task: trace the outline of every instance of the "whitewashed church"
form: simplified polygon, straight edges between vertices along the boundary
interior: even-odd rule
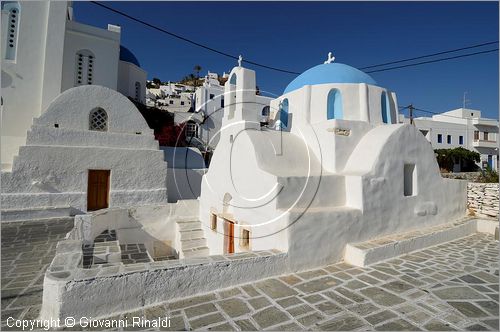
[[[146,74],[133,54],[120,44],[121,28],[110,24],[106,30],[78,23],[73,18],[72,3],[63,1],[18,2],[6,1],[2,4],[1,54],[2,110],[1,136],[2,190],[1,202],[2,210],[42,209],[50,216],[49,206],[54,214],[70,209],[84,211],[135,204],[159,203],[166,201],[166,163],[151,130],[140,113],[128,98],[145,103]],[[2,213],[3,220],[8,214]]]
[[[368,75],[350,66],[335,62],[330,53],[328,60],[302,73],[288,85],[281,96],[271,101],[271,116],[269,128],[260,126],[260,109],[255,100],[255,72],[240,66],[233,69],[225,86],[226,103],[219,144],[213,156],[210,167],[202,182],[199,214],[211,254],[277,249],[288,253],[291,270],[300,270],[341,260],[346,244],[359,242],[386,235],[450,222],[464,216],[466,205],[466,182],[442,178],[431,146],[414,126],[398,123],[396,94],[379,85]]]

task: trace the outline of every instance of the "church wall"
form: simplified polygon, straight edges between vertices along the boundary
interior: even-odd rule
[[[73,21],[68,21],[64,49],[63,72],[62,86],[61,91],[64,91],[76,85],[76,66],[77,52],[81,50],[90,50],[94,55],[93,84],[107,87],[116,90],[117,88],[118,67],[120,40],[120,32],[111,31],[97,28],[86,25]]]
[[[33,118],[40,115],[42,102],[42,85],[44,77],[45,43],[47,34],[49,10],[51,3],[47,2],[20,2],[21,13],[18,22],[18,33],[16,57],[14,60],[6,60],[5,56],[8,15],[7,11],[2,11],[2,57],[1,70],[2,98],[3,102],[1,132],[2,137],[1,148],[1,157],[2,169],[10,167],[13,157],[17,152],[18,147],[24,143],[26,133],[30,126]],[[64,26],[58,27],[64,30]],[[37,30],[37,34],[32,33]]]
[[[126,96],[136,100],[136,82],[140,83],[138,91],[138,102],[145,103],[146,83],[147,77],[147,73],[143,70],[134,64],[127,62],[123,61],[119,61],[118,66],[118,71],[117,90]]]

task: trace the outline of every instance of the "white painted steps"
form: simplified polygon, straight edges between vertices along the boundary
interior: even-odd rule
[[[179,237],[179,241],[177,241],[179,250],[179,258],[203,257],[209,255],[209,250],[206,239],[203,231],[202,226],[200,221],[187,218],[182,219],[177,221],[178,231]]]

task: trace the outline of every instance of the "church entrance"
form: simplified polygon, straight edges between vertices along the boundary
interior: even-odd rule
[[[230,221],[231,220],[224,219],[224,252],[225,254],[234,253],[234,222]]]
[[[87,210],[92,211],[101,209],[108,208],[109,204],[109,198],[110,176],[110,170],[88,170],[88,185]]]

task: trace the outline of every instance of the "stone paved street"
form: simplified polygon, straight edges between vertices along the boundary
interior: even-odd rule
[[[251,284],[166,303],[109,318],[131,321],[135,317],[143,317],[147,319],[169,316],[172,330],[206,329],[221,330],[418,330],[498,330],[498,244],[491,235],[477,234],[468,237],[430,248],[365,268],[357,268],[341,263],[314,270],[268,279]],[[71,221],[49,224],[2,225],[2,325],[9,316],[27,319],[35,318],[40,309],[43,274],[54,253],[56,243],[71,227]]]
[[[45,271],[54,257],[56,245],[59,240],[63,239],[73,226],[73,218],[64,218],[51,221],[15,222],[1,224],[1,312],[2,326],[6,325],[5,321],[9,316],[14,318],[33,319],[37,317],[41,308],[43,280]]]
[[[498,330],[499,319],[498,244],[491,235],[477,234],[471,236],[404,256],[366,268],[357,268],[341,263],[310,271],[269,279],[251,284],[146,308],[121,315],[121,320],[139,316],[149,319],[168,315],[171,319],[171,330],[196,329],[231,330],[395,330]]]

